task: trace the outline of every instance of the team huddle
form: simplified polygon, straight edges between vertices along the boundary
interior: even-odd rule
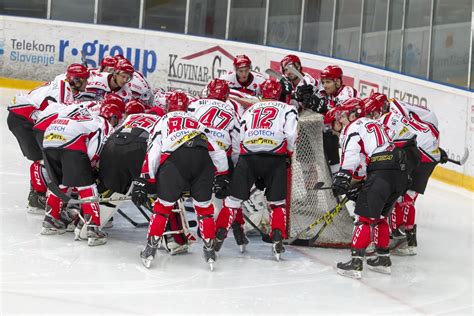
[[[87,240],[89,246],[105,245],[108,236],[104,230],[111,222],[101,218],[101,200],[115,193],[127,195],[138,208],[145,207],[151,211],[146,244],[140,255],[143,264],[149,269],[161,244],[172,254],[185,252],[194,235],[183,233],[183,214],[174,211],[184,193],[191,198],[198,224],[198,234],[202,240],[204,260],[212,267],[230,229],[242,253],[249,242],[243,228],[245,221],[242,205],[256,188],[264,192],[270,213],[272,251],[277,261],[285,250],[283,243],[288,237],[288,173],[298,137],[298,117],[304,111],[313,111],[324,115],[323,145],[322,150],[333,173],[333,192],[355,202],[355,219],[350,261],[336,264],[338,273],[360,279],[364,256],[370,270],[390,274],[390,254],[416,255],[415,202],[418,194],[423,194],[435,164],[448,162],[447,155],[439,146],[438,122],[433,112],[375,93],[364,99],[359,99],[354,88],[343,84],[343,70],[335,65],[327,66],[316,79],[304,72],[300,59],[292,54],[281,59],[281,74],[274,71],[269,79],[253,71],[250,59],[245,54],[234,57],[234,70],[209,82],[200,97],[178,90],[152,89],[146,78],[122,55],[105,57],[97,70],[79,64],[72,64],[52,81],[25,94],[18,94],[8,108],[8,127],[16,138],[25,157],[31,161],[28,207],[30,213],[44,214],[41,235],[53,235],[73,231],[76,240]],[[80,203],[80,208],[67,202],[72,197]],[[215,210],[216,200],[220,200],[221,208]],[[367,251],[371,243],[376,247],[373,252]]]

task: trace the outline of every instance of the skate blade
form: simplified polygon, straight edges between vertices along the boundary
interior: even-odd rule
[[[379,266],[375,266],[367,265],[370,270],[378,273],[387,274],[391,274],[391,267],[389,266],[390,267]]]
[[[207,262],[209,265],[211,272],[214,270],[214,266],[215,260],[214,260],[211,258],[207,260]]]
[[[243,245],[239,245],[240,254],[241,253],[245,253],[246,251],[246,245],[245,244]]]
[[[43,235],[58,235],[63,234],[67,231],[65,230],[60,230],[56,229],[46,228],[43,227],[41,230],[40,234]]]
[[[107,241],[107,239],[92,238],[88,238],[88,246],[97,246],[105,244]]]
[[[274,252],[274,256],[277,262],[281,261],[280,260],[280,258],[281,254],[279,253]]]
[[[361,279],[362,273],[361,271],[348,270],[344,270],[339,268],[337,268],[337,273],[343,276],[355,279]]]
[[[141,258],[143,264],[148,270],[151,266],[152,261],[154,258],[150,256],[146,258]]]

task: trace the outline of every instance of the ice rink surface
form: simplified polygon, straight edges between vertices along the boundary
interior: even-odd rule
[[[145,243],[146,228],[136,229],[116,215],[114,227],[109,230],[109,241],[105,246],[90,247],[84,242],[75,242],[72,232],[57,236],[43,236],[39,234],[43,217],[26,213],[26,201],[29,188],[29,163],[22,155],[18,145],[6,125],[7,110],[5,106],[14,94],[14,90],[0,89],[1,112],[0,211],[0,315],[20,313],[51,314],[199,314],[341,314],[363,313],[368,314],[473,314],[473,230],[474,198],[471,192],[431,180],[425,195],[418,198],[417,205],[418,239],[418,255],[411,257],[393,257],[392,275],[383,275],[364,269],[362,280],[354,280],[340,276],[335,272],[335,262],[349,259],[349,250],[322,249],[287,246],[282,262],[276,262],[271,254],[270,245],[264,243],[257,237],[251,238],[247,253],[241,255],[232,237],[228,239],[218,257],[213,273],[201,257],[201,243],[194,244],[188,254],[173,256],[160,251],[149,271],[143,267],[138,255]]]

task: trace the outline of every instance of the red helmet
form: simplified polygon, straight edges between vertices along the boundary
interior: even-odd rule
[[[88,69],[84,66],[78,63],[73,63],[67,67],[66,75],[66,79],[69,81],[73,81],[74,78],[81,78],[85,79],[89,78],[90,75]]]
[[[156,115],[160,117],[164,116],[166,114],[165,111],[160,107],[154,106],[145,110],[145,113],[148,114]]]
[[[299,57],[291,54],[286,56],[281,60],[280,65],[281,63],[281,70],[283,73],[283,68],[290,64],[296,65],[297,63],[300,67],[301,66],[301,62]],[[301,70],[302,72],[302,67]]]
[[[134,68],[131,63],[128,60],[124,59],[123,59],[118,61],[114,68],[117,71],[119,71],[131,74],[131,76],[134,72]]]
[[[117,105],[108,103],[103,103],[100,108],[100,112],[99,115],[108,120],[115,118],[117,123],[122,119],[122,112]]]
[[[111,56],[105,56],[101,61],[100,65],[102,70],[105,67],[115,67],[115,66],[117,63],[117,59]]]
[[[321,73],[321,79],[328,79],[333,80],[342,78],[343,74],[343,72],[341,68],[339,66],[335,65],[328,65]]]
[[[324,124],[327,125],[332,125],[336,118],[337,108],[333,108],[326,112],[326,113],[324,117]]]
[[[375,100],[379,102],[384,103],[388,101],[388,99],[386,95],[378,92],[375,92],[370,95],[370,99]]]
[[[220,79],[212,79],[207,86],[207,97],[211,99],[215,99],[223,101],[226,101],[230,91],[229,86],[227,81]]]
[[[178,111],[186,111],[188,107],[189,103],[189,99],[185,93],[178,91],[176,91],[171,93],[167,99],[167,112]]]
[[[346,100],[339,106],[335,108],[337,109],[336,114],[336,115],[344,113],[349,117],[350,114],[355,113],[357,118],[366,116],[365,115],[365,113],[364,104],[361,99],[357,98],[350,98]]]
[[[125,105],[125,114],[128,115],[133,114],[144,113],[146,108],[144,104],[140,101],[140,100],[134,99],[130,101]]]
[[[126,60],[128,61],[125,56],[121,55],[122,54],[118,54],[116,55],[112,58],[116,59],[117,62],[121,60]]]
[[[384,102],[379,102],[379,100],[373,99],[370,97],[362,100],[363,106],[364,104],[364,109],[365,113],[377,112],[381,113],[383,108]]]
[[[267,79],[261,84],[260,88],[262,96],[265,99],[269,99],[278,100],[280,97],[282,91],[282,87],[280,83],[273,79]]]
[[[251,67],[251,61],[247,55],[237,55],[234,59],[233,64],[235,68],[236,69],[237,69],[245,67]]]
[[[123,113],[125,110],[125,104],[123,100],[118,94],[114,93],[110,93],[106,95],[104,100],[103,103],[112,104],[116,105]]]

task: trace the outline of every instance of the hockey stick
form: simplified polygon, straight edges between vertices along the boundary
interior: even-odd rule
[[[287,68],[296,76],[304,83],[305,83],[305,80],[303,75],[295,68],[293,64],[289,64],[288,66],[287,64]]]
[[[270,236],[262,231],[256,224],[252,222],[250,218],[242,211],[244,217],[247,222],[255,229],[259,232],[262,238],[262,242],[263,241],[267,243],[272,243],[272,240]]]
[[[81,64],[87,68],[89,68],[88,65],[87,60],[85,54],[83,50],[81,50]]]
[[[265,73],[269,75],[270,76],[274,77],[279,80],[281,80],[283,77],[283,75],[282,75],[273,69],[269,68],[265,70]]]
[[[469,156],[469,152],[468,148],[465,148],[465,151],[463,156],[459,161],[449,158],[448,157],[448,162],[450,162],[461,166],[465,164]]]
[[[349,199],[345,196],[342,201],[337,204],[333,209],[323,214],[314,221],[305,229],[292,238],[287,241],[289,245],[290,244],[305,245],[305,244],[310,245],[314,243],[321,234],[324,229],[331,223],[333,219],[343,208]],[[296,243],[299,239],[300,236],[310,231],[315,227],[324,222],[324,224],[315,236],[309,240],[303,240]]]

